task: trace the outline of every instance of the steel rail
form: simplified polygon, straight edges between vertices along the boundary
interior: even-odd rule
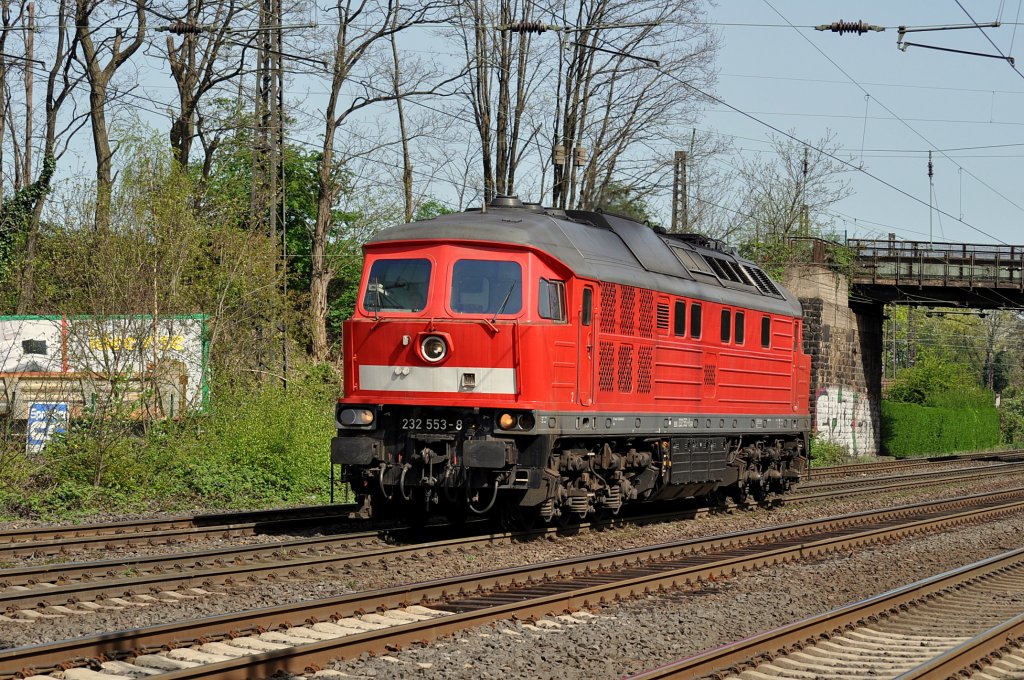
[[[33,541],[0,543],[0,558],[19,559],[66,554],[88,550],[107,550],[136,545],[152,545],[182,542],[210,537],[232,537],[249,536],[275,531],[308,528],[311,521],[331,522],[332,520],[347,521],[345,506],[325,506],[321,512],[308,511],[290,514],[287,510],[266,511],[265,518],[227,524],[196,525],[166,529],[152,528],[137,532],[86,534],[79,536],[48,538]],[[168,520],[155,520],[146,526],[155,527]],[[117,523],[127,528],[133,523]],[[108,527],[113,525],[86,525],[97,527]]]
[[[313,519],[329,520],[333,518],[346,519],[347,514],[356,509],[356,505],[337,505],[333,506],[310,506],[298,508],[211,514],[74,526],[40,527],[17,529],[0,532],[0,559],[19,559],[66,554],[92,549],[106,550],[138,544],[151,545],[181,542],[213,536],[234,537],[254,535],[263,531],[288,529]]]
[[[447,616],[164,674],[165,679],[210,677],[245,678],[271,674],[283,667],[301,672],[304,668],[324,664],[334,658],[350,658],[367,651],[381,651],[414,641],[433,639],[453,631],[509,617],[537,616],[594,605],[624,597],[726,577],[743,571],[823,555],[853,546],[871,544],[946,527],[1024,512],[1024,499],[1005,504],[1005,493],[987,495],[991,502],[985,507],[955,510],[956,502],[917,504],[917,517],[906,517],[914,506],[834,518],[832,524],[821,526],[818,540],[795,527],[775,527],[766,531],[778,536],[778,541],[751,548],[751,536],[737,537],[725,554],[709,555],[693,550],[693,541],[511,568],[293,604],[9,650],[0,652],[0,676],[10,677],[19,670],[28,673],[94,658],[129,657],[133,654],[189,644],[197,640],[221,640],[249,632],[281,628],[353,616],[367,611],[395,609],[412,603],[437,604],[456,613]],[[873,514],[877,525],[864,527],[863,521]],[[970,497],[976,504],[986,495]],[[862,521],[851,527],[849,523],[857,517]]]
[[[1024,639],[1024,613],[980,633],[969,640],[953,648],[925,663],[898,676],[896,680],[946,680],[950,678],[967,677],[973,672],[984,671],[984,660],[1001,654],[1014,648],[1019,648]]]
[[[14,613],[19,610],[74,603],[112,597],[131,597],[138,594],[153,594],[176,588],[204,587],[278,576],[291,576],[372,564],[388,560],[478,549],[483,547],[589,530],[601,530],[626,524],[639,525],[692,518],[710,513],[711,509],[698,508],[631,517],[605,519],[564,527],[550,527],[524,531],[463,535],[431,541],[407,537],[414,530],[406,529],[395,530],[387,536],[387,540],[410,540],[407,544],[365,549],[364,541],[382,539],[381,532],[366,532],[224,548],[182,554],[149,556],[127,560],[108,560],[85,563],[47,564],[0,570],[0,585],[14,589],[0,593],[0,612]],[[316,548],[351,549],[344,553],[305,555],[300,553]],[[464,529],[445,525],[428,526],[442,535]]]
[[[112,597],[130,597],[140,594],[154,594],[178,588],[205,588],[276,577],[289,577],[394,559],[473,549],[515,541],[524,541],[561,534],[563,528],[552,527],[522,532],[515,532],[465,537],[337,554],[304,556],[285,553],[309,545],[335,544],[339,547],[376,538],[373,532],[343,537],[320,538],[168,556],[155,556],[125,563],[111,561],[67,565],[50,565],[0,570],[0,583],[14,585],[41,576],[57,577],[72,583],[58,583],[28,590],[19,589],[0,593],[0,610],[12,614],[18,610],[88,601]],[[775,540],[770,528],[748,529],[711,539],[699,539],[621,551],[621,555],[642,555],[649,550],[659,551],[674,546],[702,552],[728,548],[736,542]],[[778,529],[783,533],[811,533],[837,520],[831,517],[784,525]],[[135,567],[149,571],[136,576],[130,573],[108,580],[95,580],[95,571],[106,568],[106,574],[120,567],[127,571]],[[847,515],[846,522],[870,521],[879,516],[876,511]],[[637,517],[637,523],[662,521],[680,516],[672,513]],[[892,509],[893,516],[917,509],[917,504]],[[604,526],[604,521],[571,527],[578,530]],[[232,562],[203,565],[200,560],[212,558]],[[1009,499],[1024,490],[1007,491]],[[200,563],[188,565],[190,559]]]
[[[335,504],[264,510],[240,511],[221,513],[209,513],[171,517],[90,524],[30,527],[0,531],[0,545],[18,542],[67,539],[90,536],[135,533],[140,531],[176,529],[207,526],[218,526],[265,521],[283,516],[298,516],[313,518],[351,512],[358,508],[353,504]]]
[[[280,509],[238,511],[215,513],[78,525],[45,526],[0,530],[0,547],[9,543],[16,543],[63,540],[104,535],[124,535],[144,532],[201,527],[236,525],[255,522],[262,522],[290,515],[313,518],[343,515],[358,509],[356,504],[339,504],[331,506],[308,506]],[[912,468],[942,463],[1024,455],[1024,450],[1010,450],[1003,452],[990,452],[889,462],[849,464],[812,469],[809,475],[811,479],[829,476],[842,476],[863,471],[885,471],[891,469]]]
[[[844,488],[869,485],[880,482],[896,482],[908,480],[926,480],[935,478],[954,477],[969,475],[979,475],[983,476],[990,472],[1005,471],[1018,467],[1024,469],[1024,461],[1006,461],[984,466],[946,468],[939,470],[923,471],[910,475],[859,476],[850,478],[840,478],[833,480],[812,480],[806,483],[801,482],[800,489],[824,489],[833,487]]]
[[[630,680],[660,680],[666,678],[698,678],[721,672],[756,659],[771,659],[788,650],[800,648],[817,639],[823,639],[849,626],[857,626],[874,617],[895,612],[909,604],[958,586],[967,582],[1001,570],[1024,568],[1024,547],[959,568],[948,571],[849,605],[758,634],[629,676]],[[968,656],[971,643],[966,642],[921,667],[917,670],[899,676],[900,680],[915,678],[949,678],[951,673],[930,674],[947,661],[953,661],[954,666]],[[1019,616],[978,636],[996,638],[1002,645],[1006,642],[1005,632],[1024,624],[1024,616]]]
[[[943,483],[965,481],[971,481],[993,477],[1005,477],[1008,473],[1024,472],[1024,463],[1006,463],[975,470],[946,470],[915,476],[900,476],[887,481],[883,479],[855,480],[844,482],[829,482],[824,484],[798,488],[796,492],[779,497],[778,501],[784,504],[805,502],[825,498],[836,498],[854,494],[879,492],[926,486]],[[800,492],[805,488],[809,490],[805,493]]]
[[[556,527],[526,531],[464,536],[426,542],[419,536],[411,544],[364,550],[362,543],[381,537],[375,531],[224,548],[182,554],[150,556],[123,560],[109,560],[86,563],[47,564],[0,570],[0,584],[16,588],[0,594],[0,611],[12,615],[22,610],[116,597],[124,598],[182,588],[208,588],[258,579],[337,570],[356,565],[377,563],[391,558],[402,559],[445,551],[466,550],[520,540],[524,541],[569,531],[589,530],[627,522],[641,524],[682,519],[702,514],[700,508],[581,524],[564,529]],[[835,492],[798,496],[787,502],[835,496]],[[298,552],[317,548],[350,552],[307,555]],[[390,539],[406,540],[410,530],[400,529],[391,534]],[[894,487],[884,486],[857,490],[853,493],[869,493]],[[427,527],[438,532],[452,531],[452,526]],[[758,529],[729,535],[733,536],[758,535]],[[808,527],[821,525],[822,519],[808,522]],[[923,484],[902,482],[896,488]],[[710,543],[701,549],[713,549]]]
[[[811,468],[807,478],[811,480],[864,473],[885,472],[897,470],[913,470],[918,468],[950,463],[983,461],[990,460],[1000,460],[1007,462],[1024,456],[1024,449],[943,456],[862,463],[845,464],[818,468]]]

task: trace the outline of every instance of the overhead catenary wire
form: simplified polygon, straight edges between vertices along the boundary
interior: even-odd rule
[[[691,84],[672,73],[662,70],[664,74],[711,101],[715,102],[777,133],[832,159],[853,170],[859,172],[919,204],[927,206],[927,202],[890,182],[824,149],[800,139],[794,135],[758,118],[754,115],[743,110],[710,93]],[[992,234],[966,221],[944,212],[949,217],[978,233],[1002,244],[1007,244]]]
[[[805,35],[798,30],[795,30],[799,35],[848,79],[858,87],[865,94],[871,94],[840,65]],[[944,153],[942,155],[958,167],[962,168],[970,176],[994,193],[1024,213],[1024,207],[997,190],[972,172],[957,162]],[[874,97],[876,103],[880,106],[895,119],[901,122],[905,127],[922,140],[931,148],[937,148],[935,144],[897,114],[883,102]],[[788,24],[789,20],[768,0],[762,0],[766,5]],[[993,235],[965,222],[962,223],[981,234],[993,239],[999,240]],[[945,213],[950,217],[956,219],[951,214]],[[953,0],[959,4],[959,0]]]
[[[1016,66],[1012,57],[1005,55],[999,47],[978,23],[959,0],[954,1],[997,52],[1000,56],[1013,70],[1018,76],[1024,79],[1024,74]]]
[[[441,110],[434,108],[423,102],[415,102],[417,106],[421,106],[425,109],[430,109],[444,115],[461,121],[468,124],[472,124],[473,121],[467,120],[466,118],[455,115],[452,111]],[[155,111],[153,113],[161,113]]]

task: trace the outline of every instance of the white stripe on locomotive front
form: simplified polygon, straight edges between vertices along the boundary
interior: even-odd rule
[[[389,366],[359,365],[359,388],[363,390],[381,391],[491,394],[514,395],[516,391],[514,368],[428,366]],[[465,377],[471,374],[473,387],[469,387]]]

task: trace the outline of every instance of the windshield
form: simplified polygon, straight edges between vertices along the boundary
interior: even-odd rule
[[[371,268],[363,301],[364,309],[371,311],[421,311],[426,304],[432,263],[426,259],[382,259],[374,262]]]
[[[516,314],[522,309],[522,268],[517,262],[467,259],[456,261],[453,270],[451,300],[451,308],[455,313]]]

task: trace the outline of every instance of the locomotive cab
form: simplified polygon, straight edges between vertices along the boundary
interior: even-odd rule
[[[537,454],[524,472],[516,467],[538,435],[536,408],[553,388],[576,394],[575,362],[559,361],[558,352],[566,350],[565,339],[574,337],[566,310],[567,269],[529,248],[499,247],[484,243],[421,240],[368,248],[356,313],[344,326],[345,351],[349,369],[345,375],[345,397],[338,402],[336,413],[338,436],[332,442],[332,462],[346,466],[351,484],[364,498],[379,505],[399,501],[420,511],[428,507],[483,512],[492,510],[500,490],[539,488],[544,455]]]

